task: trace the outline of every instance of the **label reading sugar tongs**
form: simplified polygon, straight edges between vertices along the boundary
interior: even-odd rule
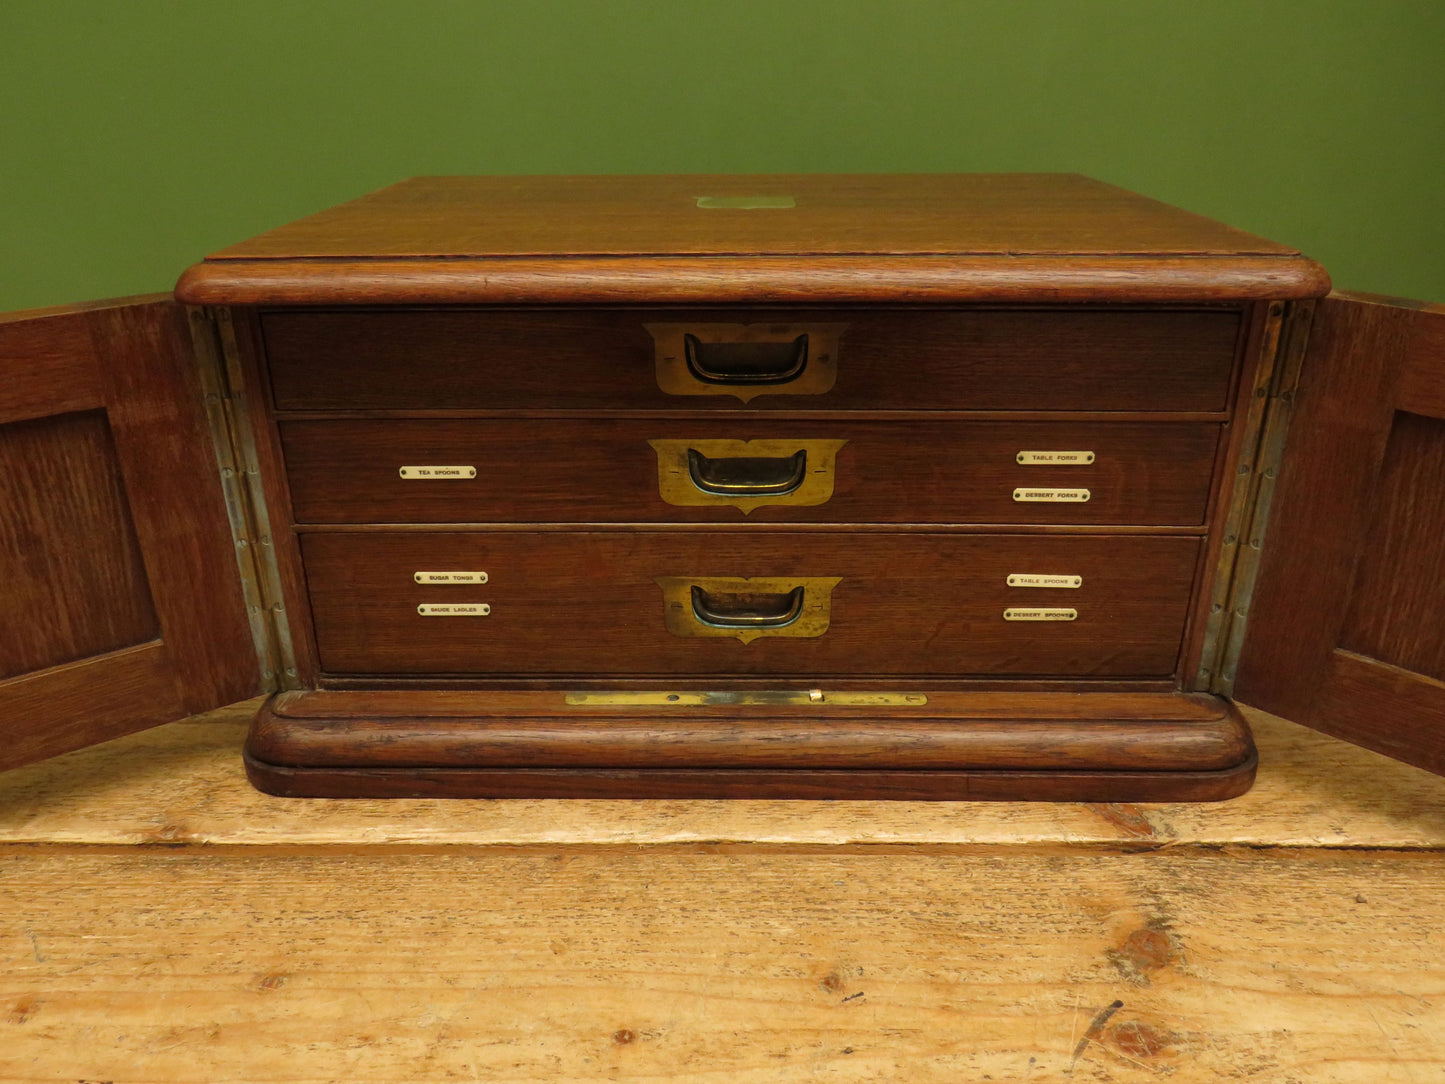
[[[419,584],[487,584],[490,576],[484,571],[416,571],[413,577],[415,582]]]

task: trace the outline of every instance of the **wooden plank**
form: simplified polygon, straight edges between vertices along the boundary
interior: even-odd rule
[[[1388,847],[1406,849],[1445,847],[1445,780],[1258,712],[1249,713],[1262,760],[1255,788],[1238,800],[1206,804],[1133,804],[910,802],[523,800],[488,801],[272,799],[253,790],[245,780],[239,751],[257,701],[0,775],[0,843],[329,845],[454,844],[525,845],[648,845],[708,842],[820,846],[904,844],[959,846],[1054,844],[1107,849],[1201,845]]]
[[[896,256],[880,264],[879,257],[814,257],[783,260],[767,256],[731,258],[509,258],[474,260],[225,260],[194,265],[177,281],[176,298],[191,305],[388,304],[539,304],[924,303],[1169,303],[1316,298],[1328,292],[1329,278],[1318,265],[1302,257],[1098,257]]]
[[[159,628],[112,436],[102,411],[66,414],[0,426],[0,568],[4,568],[0,602],[0,680],[154,639]]]
[[[659,851],[270,854],[261,862],[243,852],[89,852],[11,850],[0,857],[4,963],[0,975],[0,1076],[10,1080],[666,1080],[689,1081],[865,1080],[1294,1081],[1438,1081],[1445,1068],[1445,856],[1320,852],[1308,858],[1266,852],[1103,854],[778,854]]]
[[[32,323],[0,318],[0,425],[62,413],[99,408],[105,403],[90,334],[84,319],[68,312]]]
[[[226,249],[184,273],[176,295],[187,304],[460,302],[523,303],[806,301],[1130,301],[1280,299],[1321,296],[1329,289],[1324,270],[1292,249],[1087,178],[1062,174],[838,176],[454,177],[412,179]],[[787,197],[786,205],[754,209],[706,209],[697,200],[709,192]]]
[[[734,255],[981,254],[1000,256],[1098,254],[1299,256],[1296,250],[1102,182],[1071,174],[978,174],[838,175],[453,176],[412,178],[281,227],[212,255],[212,260],[478,257],[580,254],[624,256],[661,254]],[[795,206],[720,210],[699,207],[699,196],[787,196]]]
[[[158,639],[105,654],[87,657],[11,679],[5,684],[0,769],[52,756],[178,718],[184,711],[175,687],[168,647]]]
[[[1445,418],[1445,368],[1440,361],[1445,355],[1445,319],[1437,318],[1445,314],[1445,304],[1425,304],[1405,302],[1393,299],[1396,304],[1415,305],[1421,312],[1437,314],[1436,319],[1424,318],[1415,320],[1403,365],[1397,407],[1402,410],[1435,418]]]
[[[201,390],[184,311],[170,299],[161,299],[151,304],[100,309],[88,314],[108,388],[108,413],[163,636],[169,648],[186,712],[204,711],[255,694],[263,687],[245,610],[233,542],[201,402]]]

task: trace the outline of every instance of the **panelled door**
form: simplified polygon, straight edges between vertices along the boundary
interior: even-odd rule
[[[255,695],[262,684],[184,311],[166,295],[0,316],[0,768],[12,767]]]
[[[1239,700],[1445,775],[1445,307],[1355,295],[1331,295],[1316,309],[1287,450],[1279,478],[1235,688]]]

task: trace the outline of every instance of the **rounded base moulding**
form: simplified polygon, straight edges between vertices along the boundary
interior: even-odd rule
[[[690,798],[1127,801],[1208,801],[1238,796],[1252,785],[1257,759],[1249,728],[1232,702],[1199,693],[929,693],[918,702],[891,706],[755,703],[671,707],[665,703],[568,703],[566,693],[551,691],[450,692],[389,690],[282,693],[265,702],[247,740],[246,763],[251,782],[266,793],[289,797]]]

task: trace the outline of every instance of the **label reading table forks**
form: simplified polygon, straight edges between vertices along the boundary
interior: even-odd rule
[[[1084,450],[1020,450],[1016,456],[1016,461],[1023,465],[1087,465],[1093,463],[1096,457],[1094,451]]]

